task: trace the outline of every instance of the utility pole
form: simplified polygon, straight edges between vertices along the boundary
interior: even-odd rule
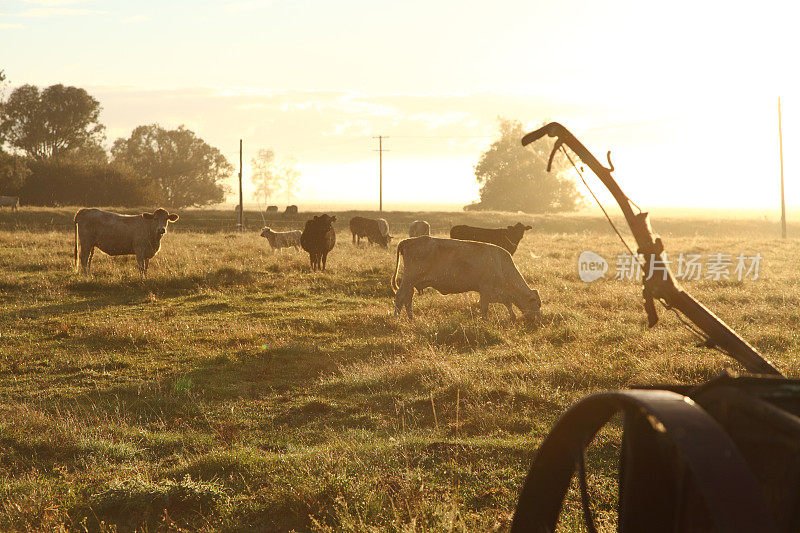
[[[781,108],[781,102],[779,96],[778,101],[779,136],[780,157],[781,179],[781,230],[783,239],[787,239],[786,215],[784,185],[784,170],[783,163],[782,140]]]
[[[382,150],[382,139],[387,137],[380,135],[372,138],[378,138],[379,142],[379,149],[374,151],[379,151],[379,212],[382,212],[382,153],[390,150]]]
[[[239,228],[240,232],[244,232],[243,219],[243,200],[242,177],[242,139],[240,139],[239,154],[240,169],[238,174],[239,184]]]

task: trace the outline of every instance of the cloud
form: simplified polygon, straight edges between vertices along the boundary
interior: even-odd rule
[[[54,7],[70,5],[84,3],[88,0],[24,0],[25,3],[50,7]]]
[[[15,13],[0,13],[0,16],[9,17],[38,18],[45,18],[63,16],[69,16],[86,15],[101,14],[106,12],[90,9],[59,7],[43,7],[41,8],[34,8]]]
[[[274,0],[243,0],[228,3],[223,7],[230,11],[247,11],[265,8],[274,4]]]
[[[143,22],[150,20],[148,16],[142,15],[135,15],[122,19],[121,22],[123,24],[133,24]]]

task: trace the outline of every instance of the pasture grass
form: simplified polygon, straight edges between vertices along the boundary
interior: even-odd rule
[[[475,294],[443,296],[430,289],[415,298],[416,321],[394,318],[390,282],[397,240],[388,249],[351,245],[346,223],[355,212],[338,213],[338,240],[325,273],[311,273],[304,252],[271,253],[257,231],[263,223],[257,214],[248,213],[248,233],[235,234],[233,213],[207,210],[186,211],[166,236],[145,280],[138,275],[134,260],[95,254],[93,278],[83,277],[72,270],[73,209],[23,209],[18,214],[0,213],[0,530],[152,531],[157,530],[228,531],[490,531],[505,530],[535,449],[561,414],[578,399],[592,392],[644,383],[701,383],[737,363],[702,347],[666,312],[657,328],[647,331],[637,282],[602,280],[587,285],[577,278],[578,253],[589,248],[613,262],[622,248],[602,219],[577,215],[535,217],[502,213],[385,213],[394,234],[400,238],[414,218],[429,219],[436,235],[461,222],[497,226],[520,220],[534,225],[513,257],[524,278],[541,293],[543,317],[539,324],[509,323],[504,307],[492,305],[488,321],[481,321]],[[670,252],[763,255],[759,280],[687,282],[687,287],[788,374],[799,375],[800,248],[796,239],[782,241],[767,221],[654,219]],[[618,419],[599,435],[589,455],[589,478],[595,511],[605,529],[611,529],[616,501],[616,466],[621,426]],[[561,530],[582,531],[579,497],[573,489],[566,504]],[[275,217],[266,223],[277,229],[301,227],[305,214],[293,219]]]

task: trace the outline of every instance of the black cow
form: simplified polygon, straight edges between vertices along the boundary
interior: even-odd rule
[[[323,214],[307,221],[300,239],[300,243],[303,249],[309,253],[310,261],[313,270],[320,269],[324,271],[326,266],[327,255],[333,248],[335,244],[335,232],[332,225],[336,220],[336,216],[331,216]]]
[[[275,213],[278,212],[278,206],[274,205],[269,205],[271,206],[267,206],[266,211],[271,213]]]
[[[370,244],[376,243],[386,248],[391,237],[381,229],[381,223],[382,219],[373,219],[357,216],[350,219],[350,228],[352,235],[352,242],[355,244],[360,244],[360,238],[366,237]]]
[[[505,228],[490,229],[469,226],[467,225],[458,225],[451,228],[450,237],[454,239],[475,241],[494,244],[503,248],[513,255],[517,249],[519,243],[523,236],[525,231],[532,229],[532,227],[519,223]]]
[[[297,215],[298,213],[298,209],[297,205],[288,205],[284,211],[284,215]]]

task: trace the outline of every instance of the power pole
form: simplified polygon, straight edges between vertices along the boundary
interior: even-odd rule
[[[782,141],[781,107],[781,102],[779,96],[778,101],[779,136],[780,157],[781,179],[781,224],[782,238],[787,239],[786,215],[784,185],[784,171],[783,164]]]
[[[242,177],[242,139],[240,139],[239,154],[240,169],[238,174],[239,184],[239,197],[240,195],[239,204],[239,228],[240,232],[244,232],[243,219],[243,200]]]
[[[379,142],[379,149],[374,151],[379,151],[379,212],[382,212],[382,153],[390,150],[382,150],[382,139],[389,137],[379,136],[372,138],[378,138]]]

